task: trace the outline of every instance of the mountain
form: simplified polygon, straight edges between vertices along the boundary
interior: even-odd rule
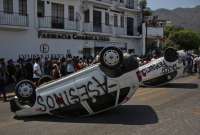
[[[173,10],[164,9],[160,9],[153,11],[153,15],[158,15],[160,19],[168,20],[172,22],[172,24],[176,26],[181,27],[188,29],[189,29],[200,32],[200,5],[193,8],[177,8]]]

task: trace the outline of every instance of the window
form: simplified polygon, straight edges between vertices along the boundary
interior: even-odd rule
[[[27,15],[27,0],[19,0],[19,14],[23,15]]]
[[[121,23],[121,27],[124,28],[124,16],[121,16],[121,20],[120,18]]]
[[[115,13],[114,18],[114,26],[117,27],[118,27],[118,17]]]
[[[105,14],[105,24],[108,25],[109,25],[109,13],[107,11]]]
[[[69,6],[68,9],[69,19],[70,21],[74,21],[74,13],[75,15],[74,10],[74,6]]]
[[[126,7],[132,9],[134,9],[134,0],[127,0]]]
[[[4,13],[13,13],[13,0],[3,0],[3,5]]]
[[[63,18],[64,20],[64,4],[52,3],[52,17]]]
[[[63,29],[64,27],[64,4],[52,3],[52,18],[51,23],[52,21],[52,27],[55,28],[59,28]]]
[[[87,11],[84,11],[84,21],[85,23],[89,23],[90,18],[89,20],[90,15],[89,17],[90,10],[89,12],[89,10],[85,10]]]
[[[127,17],[127,35],[132,36],[134,35],[134,19],[130,17]]]
[[[92,48],[83,48],[83,56],[84,58],[88,58],[91,57],[92,53]]]
[[[45,15],[45,5],[44,1],[38,0],[37,7],[38,8],[37,13],[38,17],[44,17]]]

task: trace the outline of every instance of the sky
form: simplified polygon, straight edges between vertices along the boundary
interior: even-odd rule
[[[193,7],[197,5],[200,5],[200,0],[147,0],[147,6],[151,8],[153,10],[161,8],[172,9],[174,9],[178,7]]]

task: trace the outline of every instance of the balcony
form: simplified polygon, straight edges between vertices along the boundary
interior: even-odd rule
[[[117,36],[126,35],[126,29],[122,27],[118,26],[113,26],[113,34]]]
[[[20,29],[18,30],[22,29],[26,29],[29,25],[28,20],[28,16],[27,14],[13,13],[9,13],[1,12],[0,10],[0,28],[5,29],[17,29],[15,30]]]
[[[80,22],[78,21],[73,20],[75,21],[73,21],[66,18],[58,17],[39,17],[38,20],[38,24],[39,28],[50,29],[66,30],[69,31],[80,31]]]
[[[83,0],[84,2],[88,2],[102,5],[107,6],[112,6],[112,0]]]
[[[110,36],[113,32],[112,26],[111,25],[107,25],[102,23],[102,24],[98,26],[94,26],[93,23],[84,23],[83,27],[83,31],[86,32],[95,32],[105,34],[110,34]]]
[[[160,37],[161,39],[164,35],[164,31],[163,27],[147,27],[147,36],[150,38],[155,38]]]
[[[86,32],[96,32],[104,34],[112,34],[112,26],[111,25],[107,25],[102,23],[101,25],[97,26],[93,26],[93,23],[84,23],[83,26],[83,31]]]
[[[133,30],[132,32],[131,35],[129,30],[129,35],[127,35],[127,31],[126,27],[115,26],[111,25],[107,25],[102,23],[101,25],[97,26],[93,25],[93,23],[89,22],[91,23],[84,23],[83,26],[83,32],[89,33],[92,34],[101,34],[111,36],[113,36],[127,38],[141,38],[141,34],[137,33],[136,34]]]
[[[115,26],[111,25],[101,24],[101,26],[97,26],[99,27],[93,25],[93,23],[84,23],[83,26],[83,32],[95,34],[101,34],[111,36],[121,37],[128,38],[140,38],[141,36],[142,35],[133,32],[133,34],[131,35],[127,35],[127,32],[126,27]]]
[[[123,2],[118,1],[114,2],[118,4],[115,4],[115,7],[119,8],[117,9],[125,10],[133,12],[137,12],[141,11],[137,8],[138,6],[136,2],[137,1],[129,0],[124,0],[124,2]]]
[[[112,0],[95,0],[98,1],[106,3],[111,4],[112,4]]]

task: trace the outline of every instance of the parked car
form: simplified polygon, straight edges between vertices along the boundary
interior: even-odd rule
[[[52,114],[91,115],[105,111],[116,107],[128,101],[134,94],[136,90],[139,86],[140,79],[138,75],[138,69],[139,65],[134,56],[128,55],[123,54],[121,50],[115,47],[109,47],[102,50],[99,56],[99,62],[85,69],[78,72],[54,81],[51,81],[40,86],[36,88],[32,82],[28,80],[24,80],[18,83],[16,87],[16,94],[15,98],[10,101],[11,111],[15,113],[16,116],[20,117],[27,116],[31,116],[45,114]]]
[[[141,85],[144,86],[158,86],[163,85],[177,78],[182,76],[183,74],[184,69],[183,58],[185,54],[184,51],[176,51],[176,50],[172,48],[169,48],[165,50],[164,57],[162,57],[160,58],[152,61],[147,64],[140,67],[139,66],[140,75],[142,79],[142,81]]]

